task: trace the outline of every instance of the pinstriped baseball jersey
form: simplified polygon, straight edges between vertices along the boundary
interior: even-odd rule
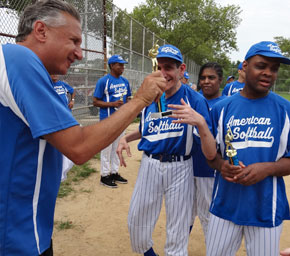
[[[165,117],[156,119],[151,118],[149,114],[156,112],[156,105],[154,103],[143,110],[142,115],[140,130],[142,137],[137,149],[153,154],[163,153],[181,155],[190,155],[192,151],[193,140],[197,143],[201,143],[198,137],[198,132],[196,128],[186,124],[176,124],[172,123],[172,118]],[[207,102],[202,95],[196,92],[186,85],[181,85],[180,89],[172,96],[166,99],[166,104],[180,104],[181,97],[194,109],[202,115],[211,128]],[[192,138],[195,133],[195,139]]]
[[[0,256],[38,255],[50,247],[53,225],[53,220],[55,203],[61,178],[62,162],[62,157],[61,153],[40,137],[78,124],[54,89],[50,76],[40,60],[32,51],[25,47],[18,45],[8,45],[0,46],[0,161],[1,165],[0,188]]]
[[[114,102],[120,100],[120,98],[122,99],[125,104],[128,96],[131,96],[131,92],[128,80],[122,76],[121,76],[117,78],[111,75],[112,74],[108,74],[98,80],[94,93],[94,97],[95,97],[105,102]],[[102,120],[113,114],[115,112],[115,108],[111,107],[109,108],[100,108],[100,120]]]
[[[290,125],[289,119],[290,109],[290,102],[286,100],[271,91],[266,97],[255,99],[249,99],[242,96],[238,93],[221,101],[214,105],[211,111],[213,123],[213,131],[222,155],[226,159],[224,140],[228,125],[230,126],[234,136],[232,143],[233,147],[237,150],[238,157],[246,166],[258,162],[274,162],[283,157],[290,157],[290,135],[289,131]],[[289,207],[285,191],[285,185],[282,177],[268,177],[261,181],[251,186],[245,186],[229,182],[223,179],[222,175],[217,175],[216,177],[212,203],[210,210],[214,215],[231,221],[239,225],[248,225],[266,227],[279,226],[284,219],[290,219]]]

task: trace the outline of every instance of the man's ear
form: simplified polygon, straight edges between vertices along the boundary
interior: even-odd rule
[[[35,20],[33,31],[36,39],[40,42],[45,42],[47,39],[47,31],[48,29],[46,25],[43,21],[37,20],[36,22]]]
[[[186,64],[184,63],[183,62],[180,66],[180,73],[181,79],[184,75],[185,70],[186,72]]]

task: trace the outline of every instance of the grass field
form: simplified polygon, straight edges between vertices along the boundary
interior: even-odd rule
[[[284,98],[290,101],[290,94],[288,93],[281,93],[277,92],[277,94],[278,94]]]

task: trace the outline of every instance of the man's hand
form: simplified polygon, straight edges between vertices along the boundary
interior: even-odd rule
[[[120,162],[120,166],[124,166],[125,167],[127,166],[122,154],[122,151],[125,150],[126,150],[128,156],[131,157],[130,147],[129,146],[126,140],[125,136],[123,136],[120,140],[118,144],[118,146],[116,152],[119,158]]]
[[[238,166],[230,164],[228,160],[222,160],[221,159],[222,163],[219,170],[221,174],[224,179],[230,182],[236,182],[236,178],[242,171],[244,167],[243,163],[241,161],[239,166]]]
[[[202,115],[201,115],[197,112],[184,101],[184,99],[181,99],[181,105],[171,104],[168,105],[169,108],[174,108],[173,113],[170,117],[178,119],[171,122],[175,123],[184,123],[192,125],[197,127],[202,124],[207,125]]]
[[[145,77],[145,78],[141,86],[138,90],[134,97],[134,99],[138,99],[142,100],[145,104],[145,106],[146,106],[150,105],[153,101],[157,102],[162,95],[165,89],[166,84],[166,80],[165,79],[160,71],[157,71]]]
[[[74,101],[72,100],[71,100],[68,105],[69,109],[72,109],[74,105]]]
[[[124,104],[125,103],[121,100],[117,100],[119,101],[112,102],[113,107],[118,108]]]
[[[244,167],[240,173],[236,175],[235,174],[234,181],[237,183],[248,186],[251,185],[255,184],[269,176],[268,170],[269,172],[269,163],[253,163],[255,164],[251,164],[246,167]]]

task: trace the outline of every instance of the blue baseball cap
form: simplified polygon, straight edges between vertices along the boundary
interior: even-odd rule
[[[182,55],[180,51],[177,47],[167,44],[169,45],[164,45],[160,47],[159,46],[158,52],[157,59],[160,58],[171,58],[176,60],[182,63],[183,63],[183,59]]]
[[[188,72],[185,71],[184,74],[184,78],[189,79],[190,78]]]
[[[238,70],[242,70],[243,63],[241,62],[238,66]]]
[[[250,48],[245,57],[245,61],[246,60],[256,55],[259,55],[272,58],[279,58],[281,63],[288,64],[290,65],[290,59],[282,55],[282,52],[278,45],[276,43],[269,41],[262,41],[262,42],[255,44]]]
[[[108,61],[108,63],[109,65],[115,63],[120,63],[127,64],[128,62],[123,59],[120,55],[114,55],[110,57]]]
[[[231,76],[228,76],[227,80],[225,81],[227,81],[232,78],[234,79],[235,77],[233,75],[229,75]]]

